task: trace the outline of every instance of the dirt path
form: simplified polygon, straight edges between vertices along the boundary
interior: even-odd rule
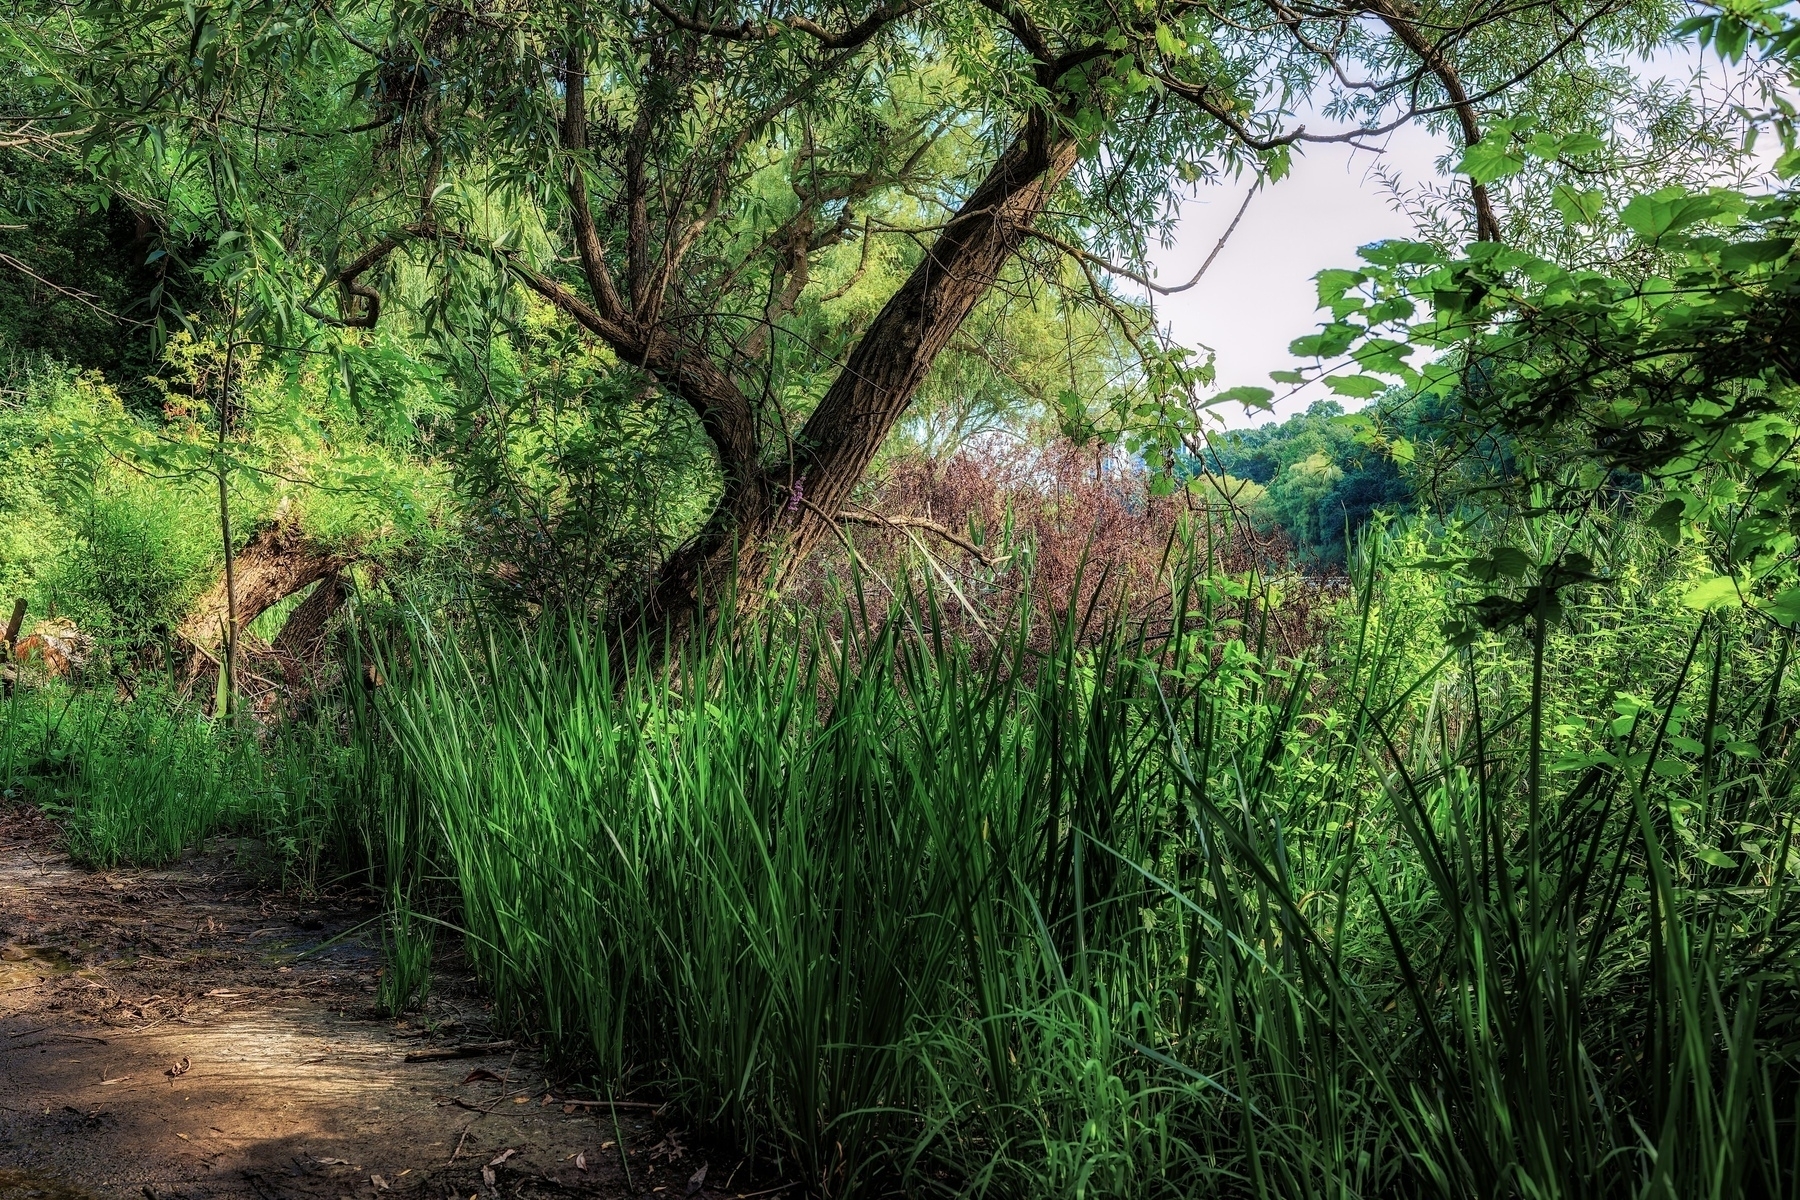
[[[383,1193],[438,1197],[654,1194],[710,1200],[731,1195],[731,1164],[706,1164],[644,1108],[619,1109],[635,1187],[627,1188],[608,1110],[564,1104],[565,1093],[528,1051],[507,1049],[468,1058],[407,1062],[406,1055],[493,1042],[482,1003],[466,978],[440,974],[425,1012],[402,1022],[379,1019],[372,1006],[379,956],[358,930],[376,914],[348,896],[301,908],[234,870],[228,851],[190,857],[170,870],[91,874],[74,867],[56,848],[54,827],[37,814],[0,811],[0,1200],[73,1197],[361,1197]]]

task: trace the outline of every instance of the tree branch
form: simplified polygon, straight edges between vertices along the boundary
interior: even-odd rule
[[[382,261],[395,250],[414,238],[429,236],[436,232],[435,226],[422,222],[393,231],[338,273],[323,280],[301,306],[303,312],[324,324],[342,328],[374,328],[380,316],[380,295],[374,288],[359,282],[359,277]],[[316,301],[334,283],[341,289],[340,313],[348,312],[348,297],[361,297],[365,302],[364,311],[359,314],[334,317],[315,307]]]
[[[606,343],[622,360],[651,374],[692,408],[715,447],[730,487],[748,482],[759,458],[752,406],[733,381],[704,354],[689,349],[660,328],[644,329],[631,319],[615,320],[587,305],[561,284],[528,267],[511,254],[503,254],[503,262],[522,283]]]
[[[1026,229],[1027,235],[1047,243],[1066,253],[1107,272],[1129,280],[1158,295],[1175,295],[1191,289],[1200,282],[1236,231],[1253,197],[1259,189],[1262,182],[1260,178],[1249,190],[1230,224],[1195,274],[1187,282],[1170,287],[1158,285],[1144,274],[1113,263],[1061,238],[1037,228]]]
[[[1427,39],[1391,0],[1375,0],[1369,8],[1439,79],[1460,125],[1466,148],[1480,141],[1481,135],[1474,107],[1457,71],[1437,46]],[[1471,195],[1476,219],[1476,236],[1479,241],[1499,241],[1500,227],[1486,185],[1470,180]]]
[[[769,40],[787,29],[806,34],[828,49],[847,49],[857,47],[869,41],[884,27],[927,6],[930,0],[906,0],[883,4],[867,17],[849,28],[838,31],[828,30],[804,16],[758,21],[746,19],[734,25],[710,22],[684,16],[660,0],[650,0],[652,7],[678,27],[686,31],[724,40],[750,42]]]
[[[578,253],[591,293],[600,309],[615,321],[623,316],[624,310],[607,266],[592,215],[586,183],[584,158],[587,145],[587,122],[585,92],[585,62],[578,46],[571,42],[565,62],[565,111],[562,132],[563,146],[569,157],[567,190]]]
[[[857,512],[845,510],[839,513],[837,519],[841,521],[877,527],[888,527],[899,530],[918,529],[926,531],[962,549],[990,568],[1000,565],[1011,556],[991,555],[970,540],[956,533],[940,523],[918,516],[888,516],[868,510]]]

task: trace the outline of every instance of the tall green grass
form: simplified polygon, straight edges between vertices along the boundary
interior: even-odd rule
[[[153,688],[126,702],[107,690],[84,690],[60,684],[21,690],[0,705],[0,794],[14,801],[36,803],[61,818],[68,848],[77,862],[103,869],[123,864],[161,865],[215,833],[247,835],[262,841],[269,856],[294,883],[312,884],[379,839],[355,783],[362,781],[365,763],[327,719],[266,729],[254,721],[214,721],[192,704]]]
[[[651,1086],[821,1192],[1029,1196],[1788,1196],[1796,1185],[1796,1017],[1791,638],[1692,615],[1647,676],[1639,653],[1614,711],[1545,721],[1560,690],[1605,668],[1534,630],[1442,657],[1385,574],[1367,566],[1326,663],[1287,662],[1272,649],[1266,592],[1195,568],[1177,580],[1176,620],[1151,628],[1071,614],[1041,654],[1021,614],[991,649],[940,640],[929,595],[868,621],[858,600],[802,626],[724,627],[678,650],[666,668],[619,671],[595,632],[576,622],[456,639],[422,621],[390,648],[372,750],[399,754],[397,787],[422,816],[411,871],[442,875],[500,1011],[620,1087]]]

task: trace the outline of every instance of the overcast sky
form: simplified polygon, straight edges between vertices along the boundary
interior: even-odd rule
[[[1273,387],[1279,397],[1290,389],[1270,382],[1268,372],[1300,366],[1286,348],[1294,338],[1314,331],[1319,321],[1313,275],[1327,267],[1356,267],[1356,247],[1382,239],[1412,236],[1412,224],[1395,206],[1378,173],[1391,172],[1410,190],[1423,183],[1443,183],[1435,164],[1448,150],[1447,142],[1416,126],[1405,126],[1382,139],[1381,155],[1343,145],[1314,145],[1295,155],[1291,175],[1253,197],[1238,228],[1199,284],[1189,292],[1156,299],[1159,313],[1181,344],[1208,346],[1215,351],[1220,389],[1241,385]],[[1176,243],[1151,255],[1158,282],[1169,287],[1191,278],[1235,216],[1250,182],[1245,181],[1208,188],[1184,205]],[[1637,67],[1642,75],[1691,80],[1699,72],[1711,91],[1735,74],[1693,46],[1664,47]],[[1283,418],[1330,394],[1317,384],[1278,404],[1274,418]],[[1240,426],[1272,419],[1232,405],[1218,411],[1229,426]]]
[[[1319,320],[1313,276],[1325,267],[1357,265],[1356,247],[1375,241],[1412,235],[1411,222],[1396,209],[1376,170],[1393,171],[1410,184],[1433,180],[1444,144],[1420,127],[1403,127],[1383,139],[1385,151],[1380,156],[1341,145],[1312,146],[1295,158],[1291,175],[1253,196],[1238,227],[1200,283],[1190,291],[1156,300],[1161,317],[1182,344],[1210,346],[1215,351],[1220,388],[1249,384],[1285,390],[1269,381],[1268,372],[1298,366],[1286,348],[1294,338],[1313,331]],[[1249,182],[1207,188],[1184,206],[1176,245],[1153,256],[1160,283],[1173,286],[1191,277],[1215,246],[1241,205]],[[1328,393],[1314,386],[1278,406],[1277,417],[1289,415]],[[1234,406],[1219,413],[1230,425],[1261,420]]]

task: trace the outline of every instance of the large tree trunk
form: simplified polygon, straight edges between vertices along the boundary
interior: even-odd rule
[[[585,178],[588,125],[584,57],[572,48],[564,65],[565,107],[561,136],[567,153],[565,187],[589,301],[513,257],[507,267],[532,289],[691,406],[716,449],[724,479],[723,495],[702,532],[666,562],[647,604],[626,625],[653,633],[666,623],[679,632],[735,588],[738,605],[751,607],[784,582],[787,573],[825,533],[952,336],[989,289],[1076,163],[1079,150],[1063,114],[1043,106],[1029,115],[1011,144],[945,227],[921,262],[875,318],[821,402],[791,443],[789,460],[769,468],[754,406],[736,380],[677,324],[660,319],[661,286],[645,285],[640,243],[650,234],[634,204],[628,204],[627,289],[616,285],[595,227]],[[1040,79],[1048,88],[1060,72],[1034,31],[1020,34],[1041,62]],[[712,216],[711,210],[665,253],[665,273],[675,270],[687,245]]]
[[[256,534],[232,559],[238,633],[268,608],[317,581],[336,575],[350,560],[311,540],[293,519],[283,516]],[[231,605],[224,578],[202,595],[176,632],[189,649],[180,667],[180,679],[189,685],[221,660]]]
[[[832,525],[951,337],[990,288],[1076,162],[1078,145],[1043,112],[1036,113],[870,325],[822,401],[796,437],[793,459],[728,492],[703,533],[666,563],[645,616],[678,632],[713,607],[734,587],[739,609],[750,609],[776,589]]]
[[[292,611],[273,644],[273,649],[278,656],[296,663],[306,670],[315,670],[324,656],[329,622],[349,596],[349,591],[342,572],[333,571],[319,580],[312,593]]]

